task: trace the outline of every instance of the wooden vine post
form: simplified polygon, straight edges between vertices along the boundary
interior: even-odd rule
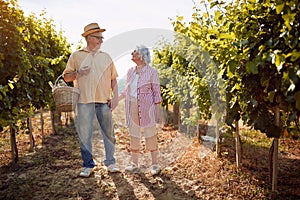
[[[32,119],[32,117],[28,117],[27,120],[27,126],[29,130],[29,135],[30,143],[29,152],[33,152],[34,150],[35,143],[33,135]]]
[[[13,164],[17,163],[18,159],[18,150],[16,142],[16,131],[13,125],[10,125],[10,134],[11,148],[12,162]]]
[[[278,169],[278,144],[279,138],[275,137],[274,136],[273,145],[272,143],[273,148],[272,160],[272,195],[272,199],[276,199],[277,187]],[[280,115],[280,110],[278,105],[276,105],[275,110],[275,125],[279,127]]]
[[[236,154],[236,164],[238,170],[241,166],[241,141],[239,131],[239,121],[237,120],[235,120],[235,138]]]
[[[216,153],[217,157],[220,157],[221,155],[220,140],[221,140],[220,136],[219,127],[218,120],[216,123]]]
[[[43,143],[45,138],[44,129],[44,124],[43,111],[44,111],[43,108],[40,108],[40,114],[41,128],[42,142]]]

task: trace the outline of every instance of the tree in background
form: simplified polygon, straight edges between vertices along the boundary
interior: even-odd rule
[[[18,158],[17,148],[15,140],[15,133],[18,129],[18,122],[28,118],[37,109],[48,106],[54,111],[54,104],[52,96],[52,90],[48,82],[54,82],[55,78],[62,73],[68,57],[71,51],[70,46],[66,41],[61,32],[57,33],[52,21],[45,18],[43,13],[40,15],[41,19],[39,19],[33,14],[26,18],[15,0],[7,1],[0,0],[1,11],[0,26],[0,46],[0,70],[1,74],[0,81],[0,131],[5,127],[10,126],[13,162],[16,162]]]
[[[163,105],[166,106],[169,104],[174,105],[179,104],[180,110],[180,123],[179,130],[186,133],[190,136],[193,136],[199,119],[209,120],[216,111],[216,106],[222,107],[221,99],[222,88],[220,88],[222,80],[217,77],[216,70],[213,69],[215,66],[206,51],[204,51],[195,41],[181,33],[176,35],[172,44],[166,44],[160,49],[154,50],[154,55],[153,64],[159,71],[162,87],[162,94],[164,100]]]
[[[268,0],[239,0],[227,2],[210,0],[206,2],[201,0],[200,5],[204,6],[204,12],[196,7],[192,21],[188,24],[183,21],[183,17],[179,17],[173,22],[175,31],[186,36],[196,43],[209,54],[215,65],[206,68],[206,74],[217,74],[216,79],[222,77],[224,81],[224,88],[226,92],[226,123],[236,131],[238,130],[238,122],[240,118],[247,125],[264,133],[269,137],[274,137],[270,158],[273,168],[273,182],[273,191],[276,191],[276,180],[278,139],[284,132],[291,131],[298,119],[300,108],[300,69],[299,65],[300,59],[299,27],[300,13],[300,3],[296,0],[280,1]],[[178,58],[168,55],[163,58],[169,64],[165,65],[167,71]],[[190,64],[182,62],[177,69],[185,69]],[[180,49],[189,48],[184,44],[180,44]],[[190,80],[189,83],[190,87],[195,87]],[[204,79],[210,75],[199,77]],[[193,53],[187,52],[187,57]],[[209,79],[202,81],[208,83]],[[161,49],[162,54],[166,49]],[[170,91],[175,91],[170,87]]]

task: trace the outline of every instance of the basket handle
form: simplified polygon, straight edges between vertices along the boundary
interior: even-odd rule
[[[64,74],[62,74],[59,76],[58,77],[55,82],[54,85],[54,87],[57,87],[57,83],[59,80]],[[63,78],[63,81],[67,84],[64,80]],[[78,76],[75,78],[78,79]],[[77,72],[77,71],[76,70],[76,72]]]
[[[58,77],[55,82],[54,87],[57,87],[57,83],[59,79],[64,75],[62,74],[59,76]]]

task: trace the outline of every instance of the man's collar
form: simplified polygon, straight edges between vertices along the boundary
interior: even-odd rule
[[[92,52],[85,46],[84,48],[83,46],[80,50],[80,51],[84,51],[90,53]],[[98,50],[97,48],[96,53],[98,53],[102,52],[99,48]]]

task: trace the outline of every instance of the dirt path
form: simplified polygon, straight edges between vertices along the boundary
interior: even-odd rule
[[[188,138],[177,132],[175,131],[171,134],[169,134],[169,138],[165,137],[164,139],[164,143],[160,142],[159,149],[159,162],[162,168],[167,167],[171,163],[178,159],[184,153],[186,149],[190,145],[192,141]],[[129,151],[129,141],[120,145],[116,144],[116,151],[115,155],[117,162],[118,166],[124,171],[125,168],[130,162],[131,155]],[[97,142],[96,143],[94,139],[94,144],[95,153],[94,155],[97,162],[101,163],[105,155],[104,152],[102,136],[100,132],[94,132],[94,136]],[[142,152],[139,158],[140,164],[142,167],[144,173],[151,165],[151,156],[149,152],[142,151]],[[144,141],[142,141],[142,145],[144,146]],[[162,134],[164,132],[159,132]],[[119,134],[121,133],[117,133],[117,135]]]
[[[26,152],[21,154],[18,164],[13,166],[9,165],[9,151],[1,151],[0,186],[0,199],[6,200],[13,199],[50,199],[77,199],[140,200],[163,200],[176,199],[180,200],[207,199],[268,199],[270,195],[270,186],[268,182],[268,164],[266,159],[268,155],[268,150],[257,146],[244,144],[243,149],[243,166],[241,171],[235,170],[234,155],[234,141],[232,137],[225,138],[222,148],[222,158],[217,158],[211,150],[210,143],[200,143],[196,140],[192,140],[188,138],[169,127],[165,127],[159,131],[158,135],[160,152],[160,162],[163,168],[162,172],[156,176],[151,176],[147,170],[150,163],[149,153],[140,158],[145,170],[144,173],[137,174],[123,173],[108,173],[106,169],[101,162],[104,156],[100,133],[96,131],[95,136],[98,142],[94,143],[95,157],[99,162],[93,175],[89,178],[82,178],[77,175],[81,169],[81,159],[77,137],[73,127],[62,129],[58,135],[54,135],[47,131],[43,143],[37,145],[35,152],[27,153],[28,137],[18,141],[19,151]],[[286,147],[279,153],[279,180],[278,184],[279,192],[278,199],[300,199],[300,191],[298,187],[300,183],[300,174],[299,170],[300,162],[300,144],[298,140],[280,139],[280,146]],[[128,135],[124,129],[116,128],[117,143],[116,156],[119,165],[123,171],[130,160]],[[1,133],[1,137],[9,141],[6,133]],[[41,138],[37,131],[35,138]]]

